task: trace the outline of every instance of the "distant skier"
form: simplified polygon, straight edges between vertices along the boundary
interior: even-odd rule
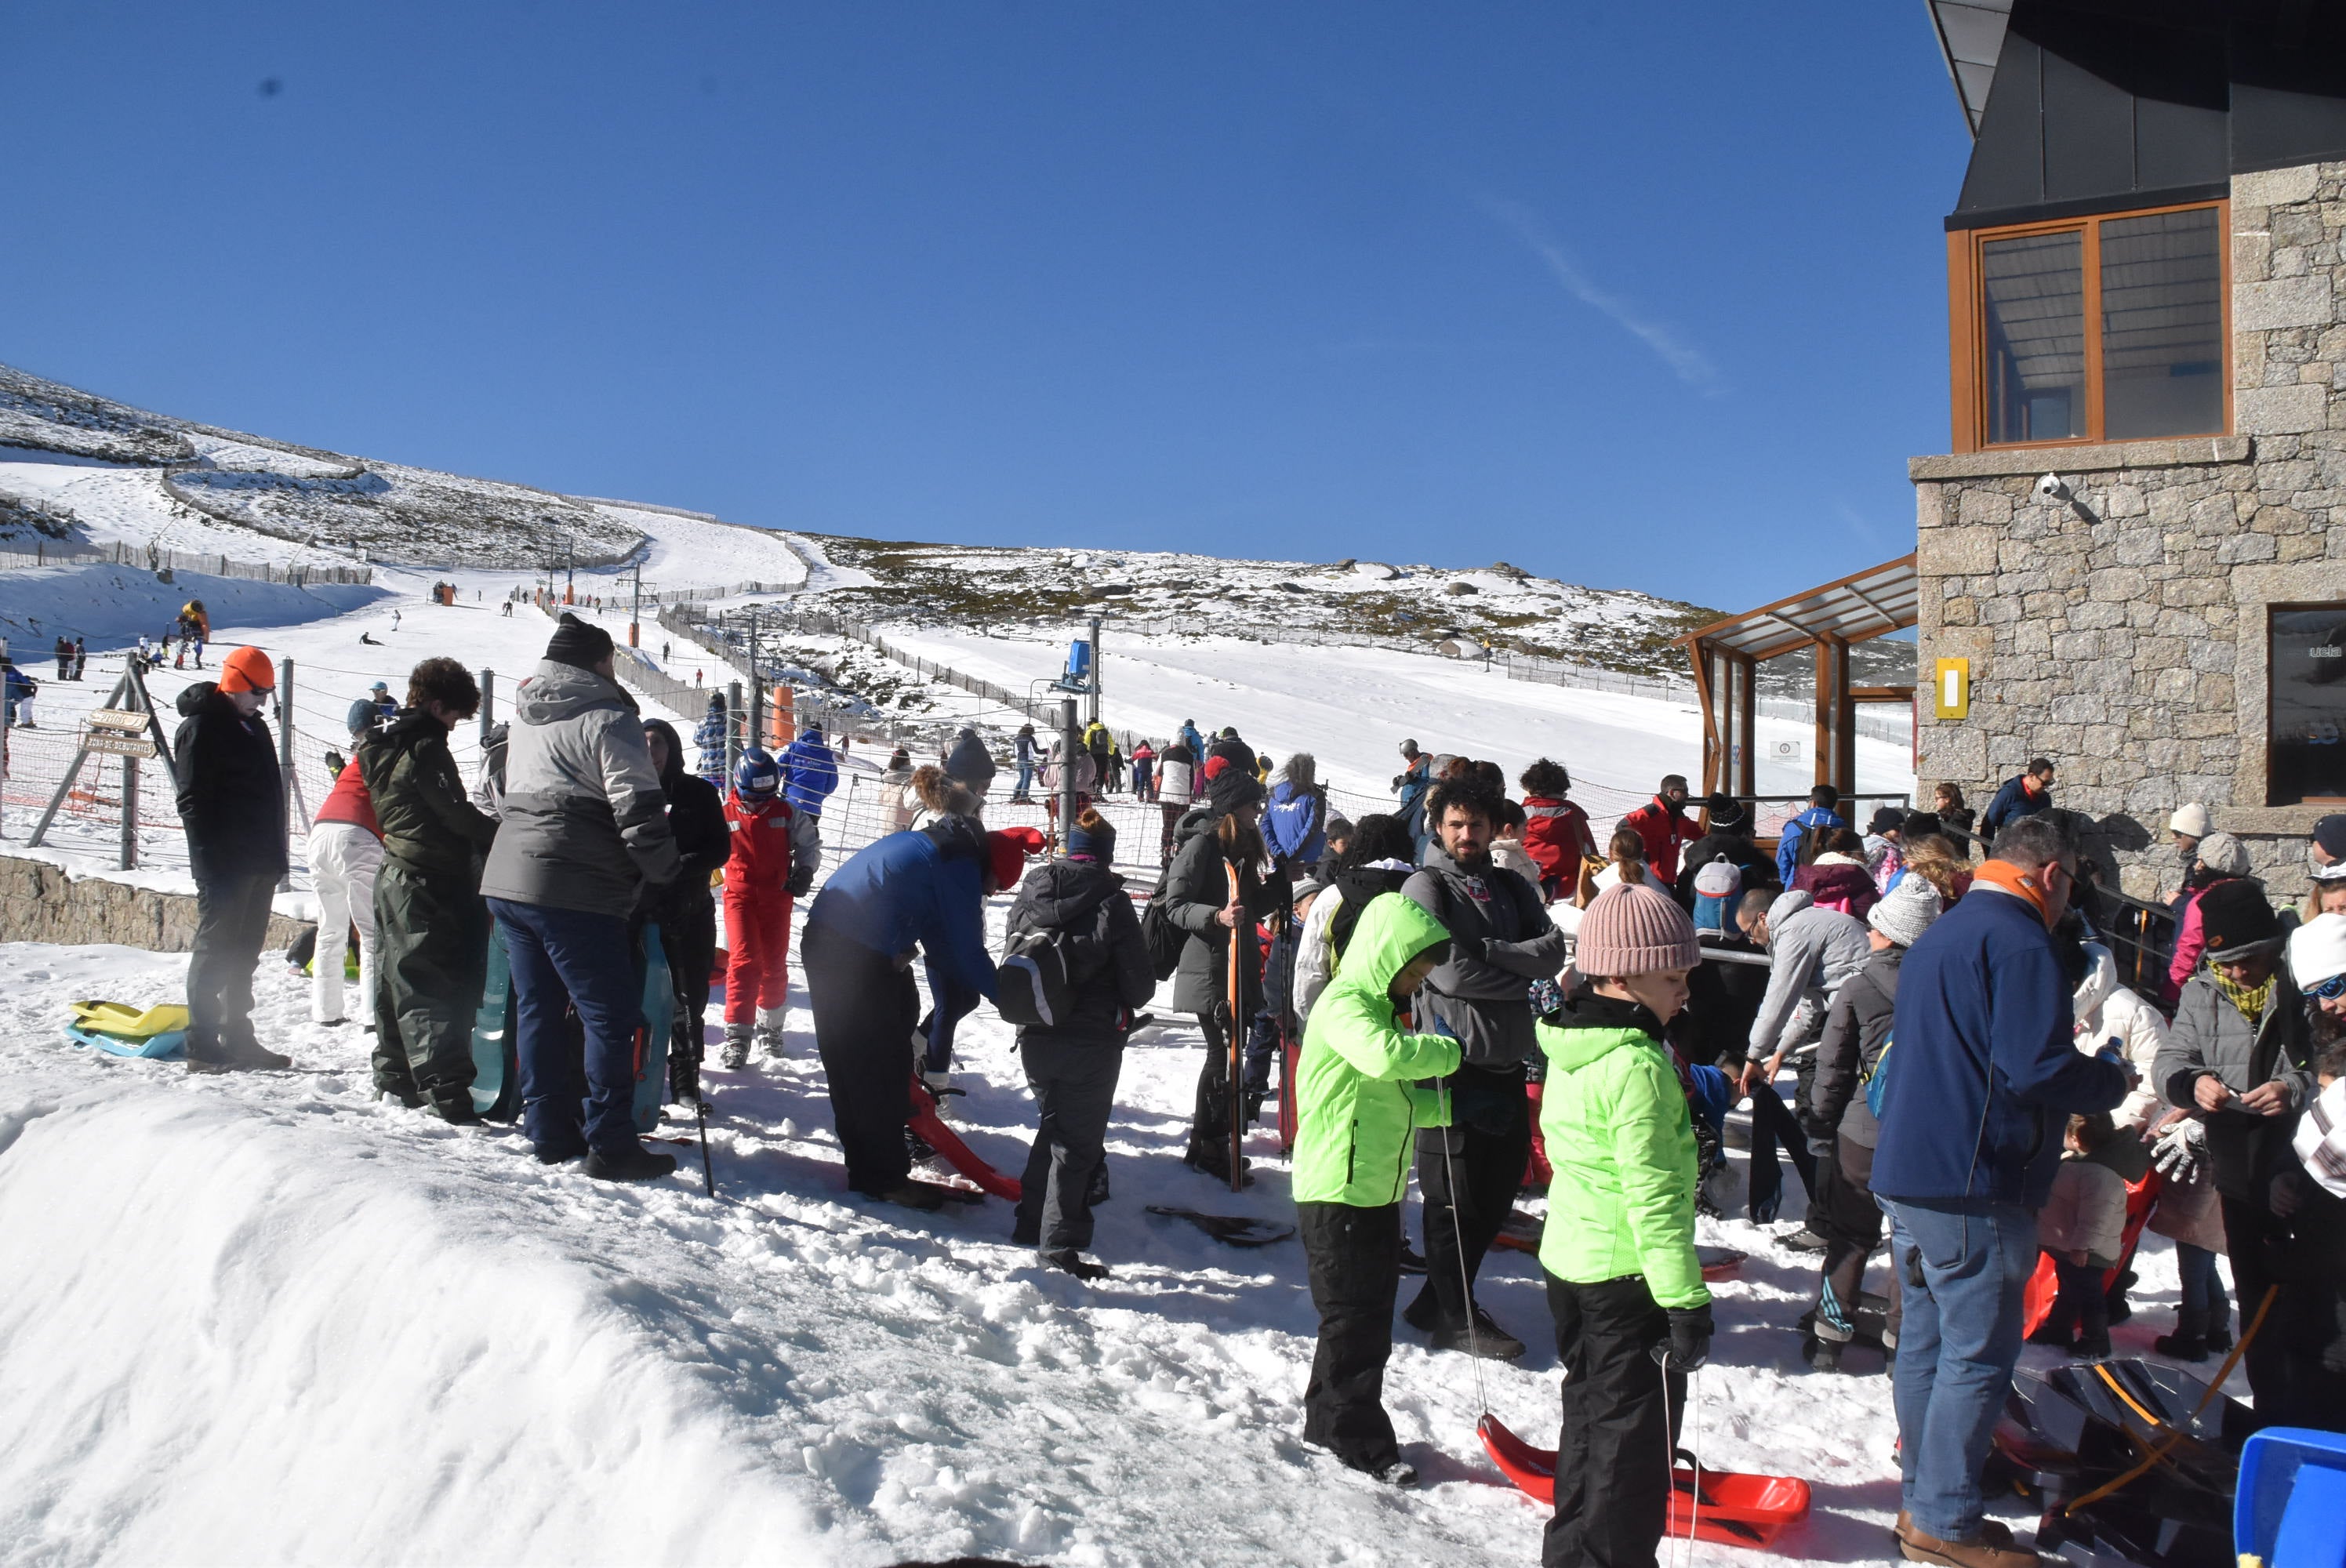
[[[820,728],[810,726],[792,741],[779,759],[784,774],[784,795],[794,809],[819,819],[825,800],[838,787],[837,761]]]
[[[73,643],[74,660],[71,678],[79,681],[86,679],[86,668],[88,656],[84,636],[76,636]]]

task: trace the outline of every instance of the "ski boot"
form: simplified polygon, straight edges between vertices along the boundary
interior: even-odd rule
[[[257,1070],[282,1070],[291,1066],[291,1058],[268,1050],[250,1036],[200,1041],[191,1034],[185,1048],[188,1071],[192,1073],[211,1074]]]
[[[766,1059],[780,1060],[784,1056],[784,1029],[786,1008],[760,1009],[758,1014],[754,1031],[754,1043],[760,1054]]]
[[[750,1024],[728,1023],[725,1027],[725,1038],[720,1050],[720,1063],[726,1069],[740,1070],[748,1064],[752,1041],[751,1028]]]

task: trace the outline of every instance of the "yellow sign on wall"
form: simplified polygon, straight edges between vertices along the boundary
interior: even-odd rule
[[[1940,720],[1967,718],[1970,678],[1967,658],[1955,657],[1937,659],[1934,684],[1934,717]]]

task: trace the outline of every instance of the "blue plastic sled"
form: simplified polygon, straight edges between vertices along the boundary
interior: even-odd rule
[[[2338,1568],[2346,1563],[2346,1435],[2306,1429],[2268,1428],[2250,1436],[2242,1451],[2234,1512],[2234,1545],[2243,1568],[2253,1562],[2270,1568]]]
[[[477,1012],[472,1039],[475,1077],[471,1089],[474,1112],[491,1121],[510,1122],[519,1117],[521,1101],[518,1077],[517,1044],[509,960],[502,928],[492,921],[481,1006]]]
[[[668,1089],[666,1064],[675,1011],[674,989],[658,925],[648,922],[642,930],[638,963],[643,977],[642,1022],[638,1032],[635,1053],[636,1084],[632,1105],[634,1122],[639,1134],[649,1135],[658,1127]]]
[[[137,1038],[118,1036],[69,1023],[66,1030],[69,1038],[79,1044],[90,1046],[114,1056],[130,1058],[168,1059],[183,1056],[188,1031],[184,1029],[168,1031]]]

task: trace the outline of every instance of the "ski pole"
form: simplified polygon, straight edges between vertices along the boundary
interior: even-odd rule
[[[707,1137],[707,1118],[709,1105],[704,1097],[697,1100],[700,1151],[704,1167],[704,1176],[707,1195],[712,1198],[717,1196]]]

